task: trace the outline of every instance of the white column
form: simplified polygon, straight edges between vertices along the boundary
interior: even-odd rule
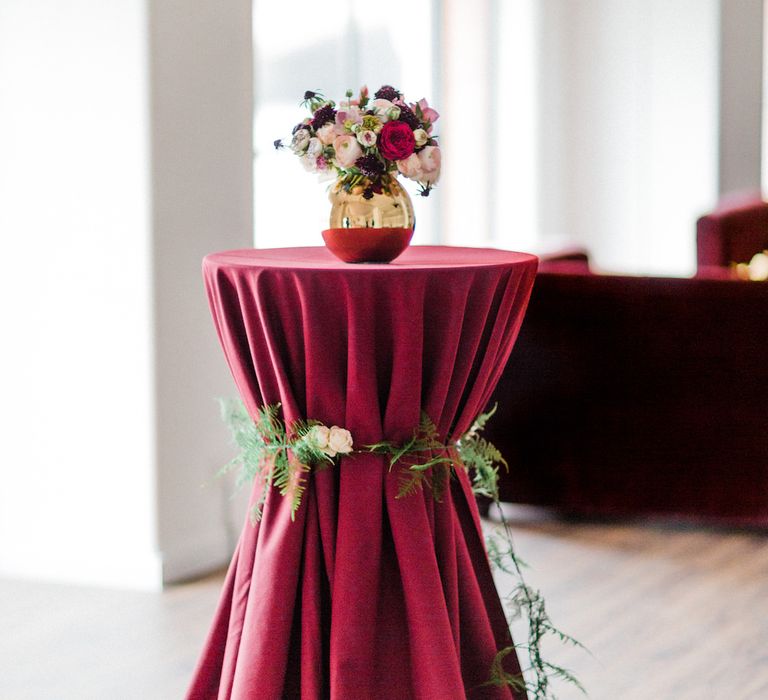
[[[250,2],[145,0],[106,3],[95,0],[3,0],[0,6],[0,223],[4,265],[0,279],[4,332],[0,353],[0,426],[0,575],[144,588],[220,565],[230,556],[228,485],[214,481],[213,474],[231,452],[213,398],[234,393],[209,317],[199,267],[205,252],[250,245],[252,228]]]
[[[251,0],[152,0],[150,14],[153,229],[153,293],[154,297],[156,442],[159,542],[166,581],[183,578],[227,561],[233,545],[229,517],[230,484],[214,479],[215,472],[233,452],[218,415],[216,396],[237,396],[214,331],[202,283],[201,261],[206,252],[252,246],[253,224],[252,150],[252,85]]]
[[[724,194],[735,191],[760,190],[761,185],[763,102],[763,20],[764,0],[720,0],[720,55],[719,78],[720,89],[719,148],[719,193]]]

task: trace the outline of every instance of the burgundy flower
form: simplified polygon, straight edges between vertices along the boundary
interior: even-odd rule
[[[393,161],[407,158],[414,152],[415,146],[415,138],[412,130],[407,124],[402,121],[390,121],[385,123],[379,135],[378,141],[380,153],[386,158]]]
[[[400,115],[398,120],[405,123],[413,130],[424,128],[419,119],[412,109],[406,105],[398,105],[400,108]]]
[[[355,165],[363,174],[370,178],[376,178],[382,175],[385,171],[385,165],[380,159],[373,154],[368,154],[360,157],[356,160]]]
[[[311,124],[315,132],[327,123],[335,121],[336,111],[331,105],[327,104],[315,111]]]
[[[401,97],[401,93],[393,87],[388,85],[385,85],[375,92],[374,97],[376,99],[385,99],[390,101],[394,101]]]

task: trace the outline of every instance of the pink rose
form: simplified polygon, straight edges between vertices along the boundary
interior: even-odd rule
[[[333,143],[337,164],[342,168],[348,168],[353,166],[355,162],[363,153],[363,152],[355,136],[348,134],[344,134],[336,137]]]
[[[382,128],[379,138],[379,149],[382,156],[389,160],[396,161],[406,159],[414,152],[415,144],[415,138],[412,130],[408,125],[403,122],[397,121],[388,121]]]
[[[406,159],[398,160],[397,165],[399,172],[403,174],[406,178],[414,180],[419,180],[422,174],[422,168],[421,161],[417,153],[413,153]]]
[[[430,184],[434,183],[439,179],[441,163],[441,153],[439,147],[435,146],[427,146],[419,152],[418,156],[421,166],[422,174],[419,179]]]

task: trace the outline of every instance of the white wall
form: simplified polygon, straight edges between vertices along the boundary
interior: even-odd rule
[[[4,0],[0,5],[0,227],[4,265],[0,277],[4,331],[0,362],[2,446],[0,453],[0,575],[148,588],[226,562],[232,548],[228,486],[211,478],[230,451],[212,398],[234,393],[208,314],[200,273],[202,254],[217,249],[249,246],[251,239],[251,82],[249,1],[156,1],[148,10],[142,0],[107,3],[94,0]]]
[[[719,0],[581,0],[573,3],[560,0],[542,0],[539,6],[540,55],[539,140],[541,157],[539,175],[539,215],[542,237],[572,238],[589,247],[598,266],[610,269],[667,274],[685,274],[693,271],[695,217],[713,205],[718,192]]]
[[[147,586],[160,576],[155,537],[151,318],[151,237],[145,17],[141,2],[104,3],[97,0],[4,0],[0,5],[0,227],[4,265],[0,278],[4,329],[0,365],[2,445],[0,468],[0,574]]]

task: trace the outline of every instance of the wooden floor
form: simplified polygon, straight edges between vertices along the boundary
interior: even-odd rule
[[[516,549],[531,566],[527,579],[544,593],[553,621],[589,647],[593,656],[555,646],[547,657],[574,670],[595,700],[760,700],[768,698],[768,534],[645,524],[566,523],[515,511]],[[121,592],[34,583],[0,581],[0,700],[171,700],[181,698],[214,609],[222,579],[220,574],[195,583],[175,587],[162,594]],[[557,694],[563,700],[582,696],[567,687]]]

